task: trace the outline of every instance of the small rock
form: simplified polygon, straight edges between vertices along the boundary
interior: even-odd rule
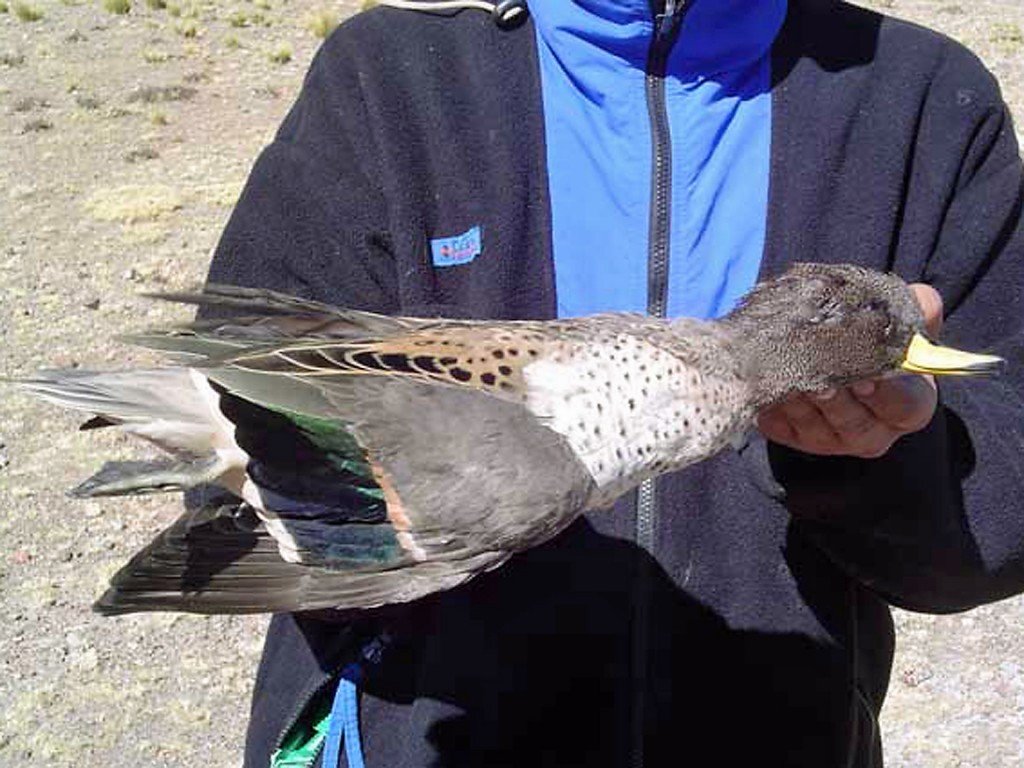
[[[31,553],[26,550],[20,549],[15,551],[11,554],[10,558],[12,562],[19,565],[23,565],[29,563],[32,559]]]
[[[901,679],[904,684],[911,688],[915,688],[932,678],[934,674],[930,669],[924,668],[921,669],[909,668],[904,670],[901,675]]]
[[[30,112],[39,109],[46,109],[51,106],[49,102],[42,98],[34,96],[27,96],[16,100],[12,107],[12,112],[19,113]]]
[[[75,101],[76,105],[81,108],[90,111],[98,109],[103,104],[100,100],[94,96],[86,94],[76,94]]]
[[[133,267],[126,270],[121,274],[121,278],[126,281],[137,282],[141,277],[140,272]]]
[[[24,54],[15,52],[5,52],[0,54],[0,66],[11,67],[19,67],[24,65],[25,59]]]
[[[159,158],[159,153],[154,149],[147,147],[142,147],[127,152],[124,156],[124,160],[129,163],[136,163],[142,161],[155,159]]]
[[[21,131],[22,134],[36,133],[51,130],[53,127],[53,123],[48,120],[39,118],[32,120],[24,124]]]
[[[69,665],[79,670],[86,671],[91,671],[96,669],[99,665],[99,659],[98,652],[93,648],[89,647],[79,652],[74,651],[68,655],[68,661]]]
[[[95,310],[100,309],[101,301],[98,297],[87,302],[83,305],[86,309]]]

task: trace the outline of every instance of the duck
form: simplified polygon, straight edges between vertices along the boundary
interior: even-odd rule
[[[644,481],[713,456],[752,429],[758,412],[796,392],[816,392],[863,379],[913,373],[960,376],[993,373],[1004,363],[999,357],[942,347],[927,338],[922,311],[900,277],[852,265],[799,264],[753,288],[730,313],[714,321],[614,313],[545,321],[493,321],[395,317],[342,308],[259,289],[210,284],[198,292],[157,294],[162,299],[214,308],[216,317],[127,337],[127,341],[172,355],[173,365],[125,371],[48,370],[16,383],[44,400],[92,415],[82,429],[119,429],[161,447],[167,460],[110,462],[69,493],[82,498],[168,492],[217,485],[228,493],[186,511],[117,572],[93,608],[106,616],[143,611],[243,613],[371,609],[408,602],[456,587],[555,536],[585,512],[604,509]]]

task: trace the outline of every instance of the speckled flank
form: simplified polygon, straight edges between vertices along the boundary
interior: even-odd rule
[[[640,336],[625,332],[608,334],[599,344],[567,343],[525,368],[528,408],[554,430],[565,436],[599,485],[598,505],[650,476],[688,464],[723,448],[749,417],[744,408],[747,386],[726,372],[713,373]]]

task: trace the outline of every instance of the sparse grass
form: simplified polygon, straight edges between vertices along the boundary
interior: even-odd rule
[[[243,10],[236,10],[228,18],[229,23],[232,27],[241,28],[249,26],[249,17]]]
[[[282,44],[269,53],[269,60],[273,63],[281,65],[285,64],[291,61],[293,55],[291,47],[287,44]]]
[[[11,67],[11,68],[23,66],[25,61],[24,54],[18,53],[11,53],[0,53],[0,66]]]
[[[187,39],[193,39],[199,36],[199,27],[193,22],[189,21],[176,25],[175,30],[178,34]]]
[[[166,8],[166,0],[146,0],[147,7],[153,10],[160,10]]]
[[[155,220],[182,208],[185,203],[176,189],[162,185],[143,186],[139,185],[128,186],[97,190],[84,204],[88,213],[97,219],[107,221],[119,221],[123,223],[130,223]]]
[[[175,3],[169,3],[166,7],[169,15],[176,18],[181,16],[182,13],[181,6]]]
[[[0,13],[9,13],[9,8],[8,4],[4,0],[0,0]]]
[[[236,50],[240,48],[241,44],[237,37],[232,35],[225,38],[224,43],[225,47],[229,50]]]
[[[119,15],[124,15],[129,13],[131,9],[131,0],[102,0],[102,5],[105,10],[111,13]]]
[[[41,20],[44,15],[42,11],[27,3],[23,2],[14,2],[13,9],[16,16],[21,22],[33,22]]]
[[[167,52],[149,49],[143,51],[143,58],[146,63],[153,64],[159,64],[164,63],[169,60],[170,56]]]
[[[45,109],[50,107],[49,102],[39,97],[31,96],[27,96],[16,100],[12,107],[12,111],[16,113],[27,112],[33,111],[37,109]]]
[[[325,8],[313,12],[307,19],[306,27],[317,37],[323,39],[327,37],[338,25],[338,19],[337,14],[333,11]]]
[[[51,130],[53,127],[53,123],[44,118],[36,118],[24,124],[22,128],[22,134],[35,133]]]
[[[1005,23],[997,23],[992,26],[991,39],[994,42],[1008,48],[1014,49],[1024,44],[1024,33],[1018,25],[1011,22]]]
[[[192,99],[198,92],[195,88],[177,85],[170,86],[145,86],[137,89],[130,94],[127,99],[128,103],[139,102],[149,104],[165,102],[187,101]]]
[[[167,116],[164,112],[158,110],[151,113],[149,119],[151,124],[159,126],[164,126],[169,125],[169,120]]]
[[[257,98],[266,99],[276,99],[281,97],[281,90],[272,86],[260,86],[252,89],[252,95]]]

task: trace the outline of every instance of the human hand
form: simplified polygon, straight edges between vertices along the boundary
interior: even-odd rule
[[[876,458],[884,455],[900,437],[924,428],[931,420],[937,405],[937,391],[933,376],[913,374],[891,378],[859,381],[848,387],[816,393],[799,393],[761,412],[756,420],[759,429],[768,440],[811,454],[852,456],[862,458]],[[924,314],[927,332],[934,337],[938,335],[942,321],[942,299],[936,290],[925,284],[912,284],[911,288]]]

